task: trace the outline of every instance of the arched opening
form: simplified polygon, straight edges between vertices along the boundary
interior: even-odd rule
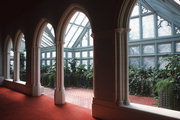
[[[71,15],[68,22],[67,22],[63,41],[64,39],[64,85],[66,89],[66,101],[70,103],[74,104],[91,109],[93,94],[93,39],[91,36],[92,32],[91,30],[91,26],[89,20],[86,15],[82,12],[78,11],[74,11]]]
[[[55,72],[52,74],[51,74],[54,69],[55,71],[55,56],[53,59],[55,49],[54,46],[55,35],[54,30],[51,24],[46,21],[48,20],[42,19],[38,25],[35,32],[33,49],[32,50],[33,55],[32,60],[32,73],[33,81],[31,81],[33,86],[32,93],[33,91],[33,96],[40,96],[44,91],[44,87],[48,87],[53,86],[54,88],[55,77]],[[52,67],[52,72],[51,70]],[[53,80],[54,82],[52,82]]]
[[[5,59],[4,62],[5,60],[5,65],[4,69],[5,77],[6,80],[11,80],[11,82],[14,78],[14,56],[13,43],[11,38],[9,37],[7,37],[6,41],[7,41],[5,45],[5,52],[4,50],[5,55]]]
[[[129,82],[129,94],[130,92],[129,98],[130,102],[135,103],[152,106],[166,108],[174,110],[180,110],[180,99],[176,96],[179,96],[180,90],[180,83],[179,79],[180,69],[178,69],[180,64],[179,49],[180,49],[179,45],[180,35],[180,29],[179,22],[175,20],[179,18],[179,16],[176,12],[180,10],[180,9],[175,7],[175,1],[164,0],[166,1],[161,0],[153,2],[149,0],[138,0],[132,11],[129,21],[129,27],[131,30],[128,35],[128,56],[129,68],[128,72]]]
[[[18,32],[15,39],[15,79],[14,77],[15,81],[16,81],[20,83],[25,83],[26,81],[26,43],[24,35],[22,32],[18,31]]]
[[[44,89],[44,94],[53,98],[54,98],[54,96],[52,92],[54,92],[56,76],[56,55],[55,42],[55,35],[54,30],[51,24],[49,23],[47,23],[44,27],[42,33],[42,35],[40,41],[40,47],[41,45],[40,54],[40,82],[42,87],[43,85]]]

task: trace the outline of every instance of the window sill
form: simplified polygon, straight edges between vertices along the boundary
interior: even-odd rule
[[[20,81],[15,81],[15,83],[22,84],[22,85],[26,85],[26,82],[22,81],[18,80]]]
[[[142,111],[150,113],[159,115],[164,116],[170,117],[173,118],[180,119],[180,112],[178,111],[172,110],[161,108],[148,106],[139,104],[131,103],[129,104],[131,105],[124,105],[122,106],[128,108]]]
[[[4,79],[7,81],[13,82],[13,79]]]

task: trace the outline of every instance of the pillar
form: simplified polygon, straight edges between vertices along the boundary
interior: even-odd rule
[[[38,46],[34,46],[33,48],[33,52],[32,61],[33,61],[32,66],[32,73],[33,73],[31,84],[32,82],[32,95],[35,96],[40,96],[43,92],[43,87],[41,86],[40,79],[40,49],[42,49]]]
[[[55,104],[64,104],[65,102],[65,96],[64,81],[64,60],[63,56],[64,52],[63,46],[64,42],[57,41],[56,44],[56,86],[55,90],[54,99]]]
[[[19,76],[20,66],[20,51],[16,50],[18,51],[14,51],[14,77],[13,81],[19,81],[20,80]]]
[[[116,56],[115,60],[116,59],[115,63],[116,69],[115,78],[116,76],[116,100],[117,104],[121,106],[122,105],[126,104],[127,106],[129,103],[129,97],[128,99],[129,91],[128,74],[128,43],[127,37],[128,33],[131,30],[128,28],[117,28],[119,29],[115,29],[116,45],[115,52]]]

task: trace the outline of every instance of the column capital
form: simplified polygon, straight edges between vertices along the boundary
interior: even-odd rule
[[[42,48],[40,46],[36,45],[33,46],[34,50],[36,48]]]
[[[58,45],[64,45],[66,43],[63,41],[56,41],[55,44]]]
[[[117,28],[116,27],[115,32],[123,33],[126,32],[130,32],[132,30],[129,28]]]
[[[95,34],[93,33],[90,35],[93,39],[95,36]]]

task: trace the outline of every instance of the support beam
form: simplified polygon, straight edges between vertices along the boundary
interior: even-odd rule
[[[65,96],[64,81],[64,62],[63,55],[64,51],[63,46],[64,42],[57,41],[56,44],[56,87],[54,96],[54,100],[55,104],[64,104],[65,102]]]

